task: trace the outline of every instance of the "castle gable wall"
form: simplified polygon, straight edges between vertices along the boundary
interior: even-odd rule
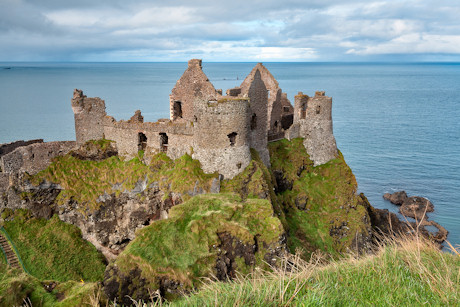
[[[220,95],[216,90],[203,71],[201,65],[201,60],[193,59],[188,62],[188,68],[177,82],[170,95],[170,120],[177,120],[182,118],[189,121],[192,121],[194,116],[194,107],[193,105],[196,99],[210,100],[217,99]],[[181,117],[180,118],[176,115],[180,113]]]
[[[267,144],[267,114],[268,102],[267,89],[264,82],[262,81],[260,72],[257,70],[248,90],[248,94],[250,101],[251,114],[250,123],[250,146],[257,150],[264,164],[268,166],[270,165],[270,159]]]

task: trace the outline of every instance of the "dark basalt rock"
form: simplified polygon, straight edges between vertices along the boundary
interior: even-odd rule
[[[235,261],[236,257],[240,257],[244,259],[245,264],[249,266],[254,266],[255,262],[255,253],[258,248],[257,243],[257,239],[255,236],[254,240],[257,244],[244,244],[237,238],[228,233],[224,232],[225,233],[219,233],[217,234],[221,242],[219,246],[220,252],[218,255],[218,258],[216,262],[216,277],[220,280],[225,280],[234,278],[236,273],[236,265]]]
[[[427,219],[426,212],[434,212],[434,206],[428,199],[421,197],[416,196],[412,196],[407,198],[403,203],[399,209],[401,213],[406,216],[411,217],[419,221],[423,219]]]
[[[383,196],[384,199],[388,200],[392,203],[396,205],[402,205],[403,203],[408,197],[405,191],[399,191],[391,194],[389,193],[385,193]]]

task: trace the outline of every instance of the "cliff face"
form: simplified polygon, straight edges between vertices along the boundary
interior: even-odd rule
[[[109,259],[116,259],[106,270],[104,284],[108,296],[119,301],[129,295],[136,299],[145,298],[153,288],[172,296],[197,288],[199,278],[213,275],[223,280],[234,275],[236,271],[248,272],[267,263],[274,265],[287,249],[307,257],[318,249],[334,255],[349,251],[364,252],[370,250],[373,239],[373,221],[382,221],[380,211],[371,207],[364,196],[356,194],[357,186],[355,178],[341,155],[325,164],[317,166],[310,159],[303,144],[303,139],[285,140],[269,143],[271,169],[266,167],[255,150],[251,150],[252,160],[243,172],[231,179],[222,179],[217,173],[205,175],[198,161],[187,155],[173,161],[162,152],[146,162],[142,155],[126,162],[115,155],[116,149],[110,141],[97,141],[56,159],[45,169],[33,175],[22,173],[9,174],[9,181],[3,185],[2,208],[28,208],[34,216],[48,218],[56,214],[61,220],[79,227],[84,238],[92,243]],[[207,197],[195,195],[213,193]]]

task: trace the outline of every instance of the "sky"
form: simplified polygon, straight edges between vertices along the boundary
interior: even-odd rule
[[[161,1],[121,0],[0,0],[0,61],[102,61],[145,62],[185,61],[191,58],[202,58],[208,62],[299,61],[317,62],[340,61],[445,61],[460,62],[460,0],[397,0],[393,1],[317,0],[165,0]]]

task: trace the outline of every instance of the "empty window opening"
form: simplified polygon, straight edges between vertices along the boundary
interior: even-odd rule
[[[291,109],[287,106],[284,106],[283,109],[284,112],[289,112],[290,110]]]
[[[251,130],[255,130],[257,127],[257,117],[255,113],[254,113],[251,118]]]
[[[147,138],[145,134],[141,132],[139,133],[138,134],[138,151],[145,151],[145,150],[147,146]]]
[[[267,97],[270,98],[270,90],[267,90]]]
[[[305,119],[306,118],[306,114],[307,104],[303,104],[301,110],[301,119]]]
[[[316,114],[320,114],[321,108],[322,107],[318,105],[317,107],[316,105]]]
[[[181,101],[174,101],[173,108],[173,118],[174,120],[178,118],[182,118],[182,105]]]
[[[168,137],[166,133],[162,133],[158,134],[160,135],[160,147],[161,151],[166,152],[168,147]]]
[[[230,142],[230,146],[234,146],[236,142],[236,138],[237,134],[236,132],[231,132],[233,133],[228,134],[228,137]]]
[[[275,131],[278,127],[279,123],[278,121],[275,121],[274,125]]]

